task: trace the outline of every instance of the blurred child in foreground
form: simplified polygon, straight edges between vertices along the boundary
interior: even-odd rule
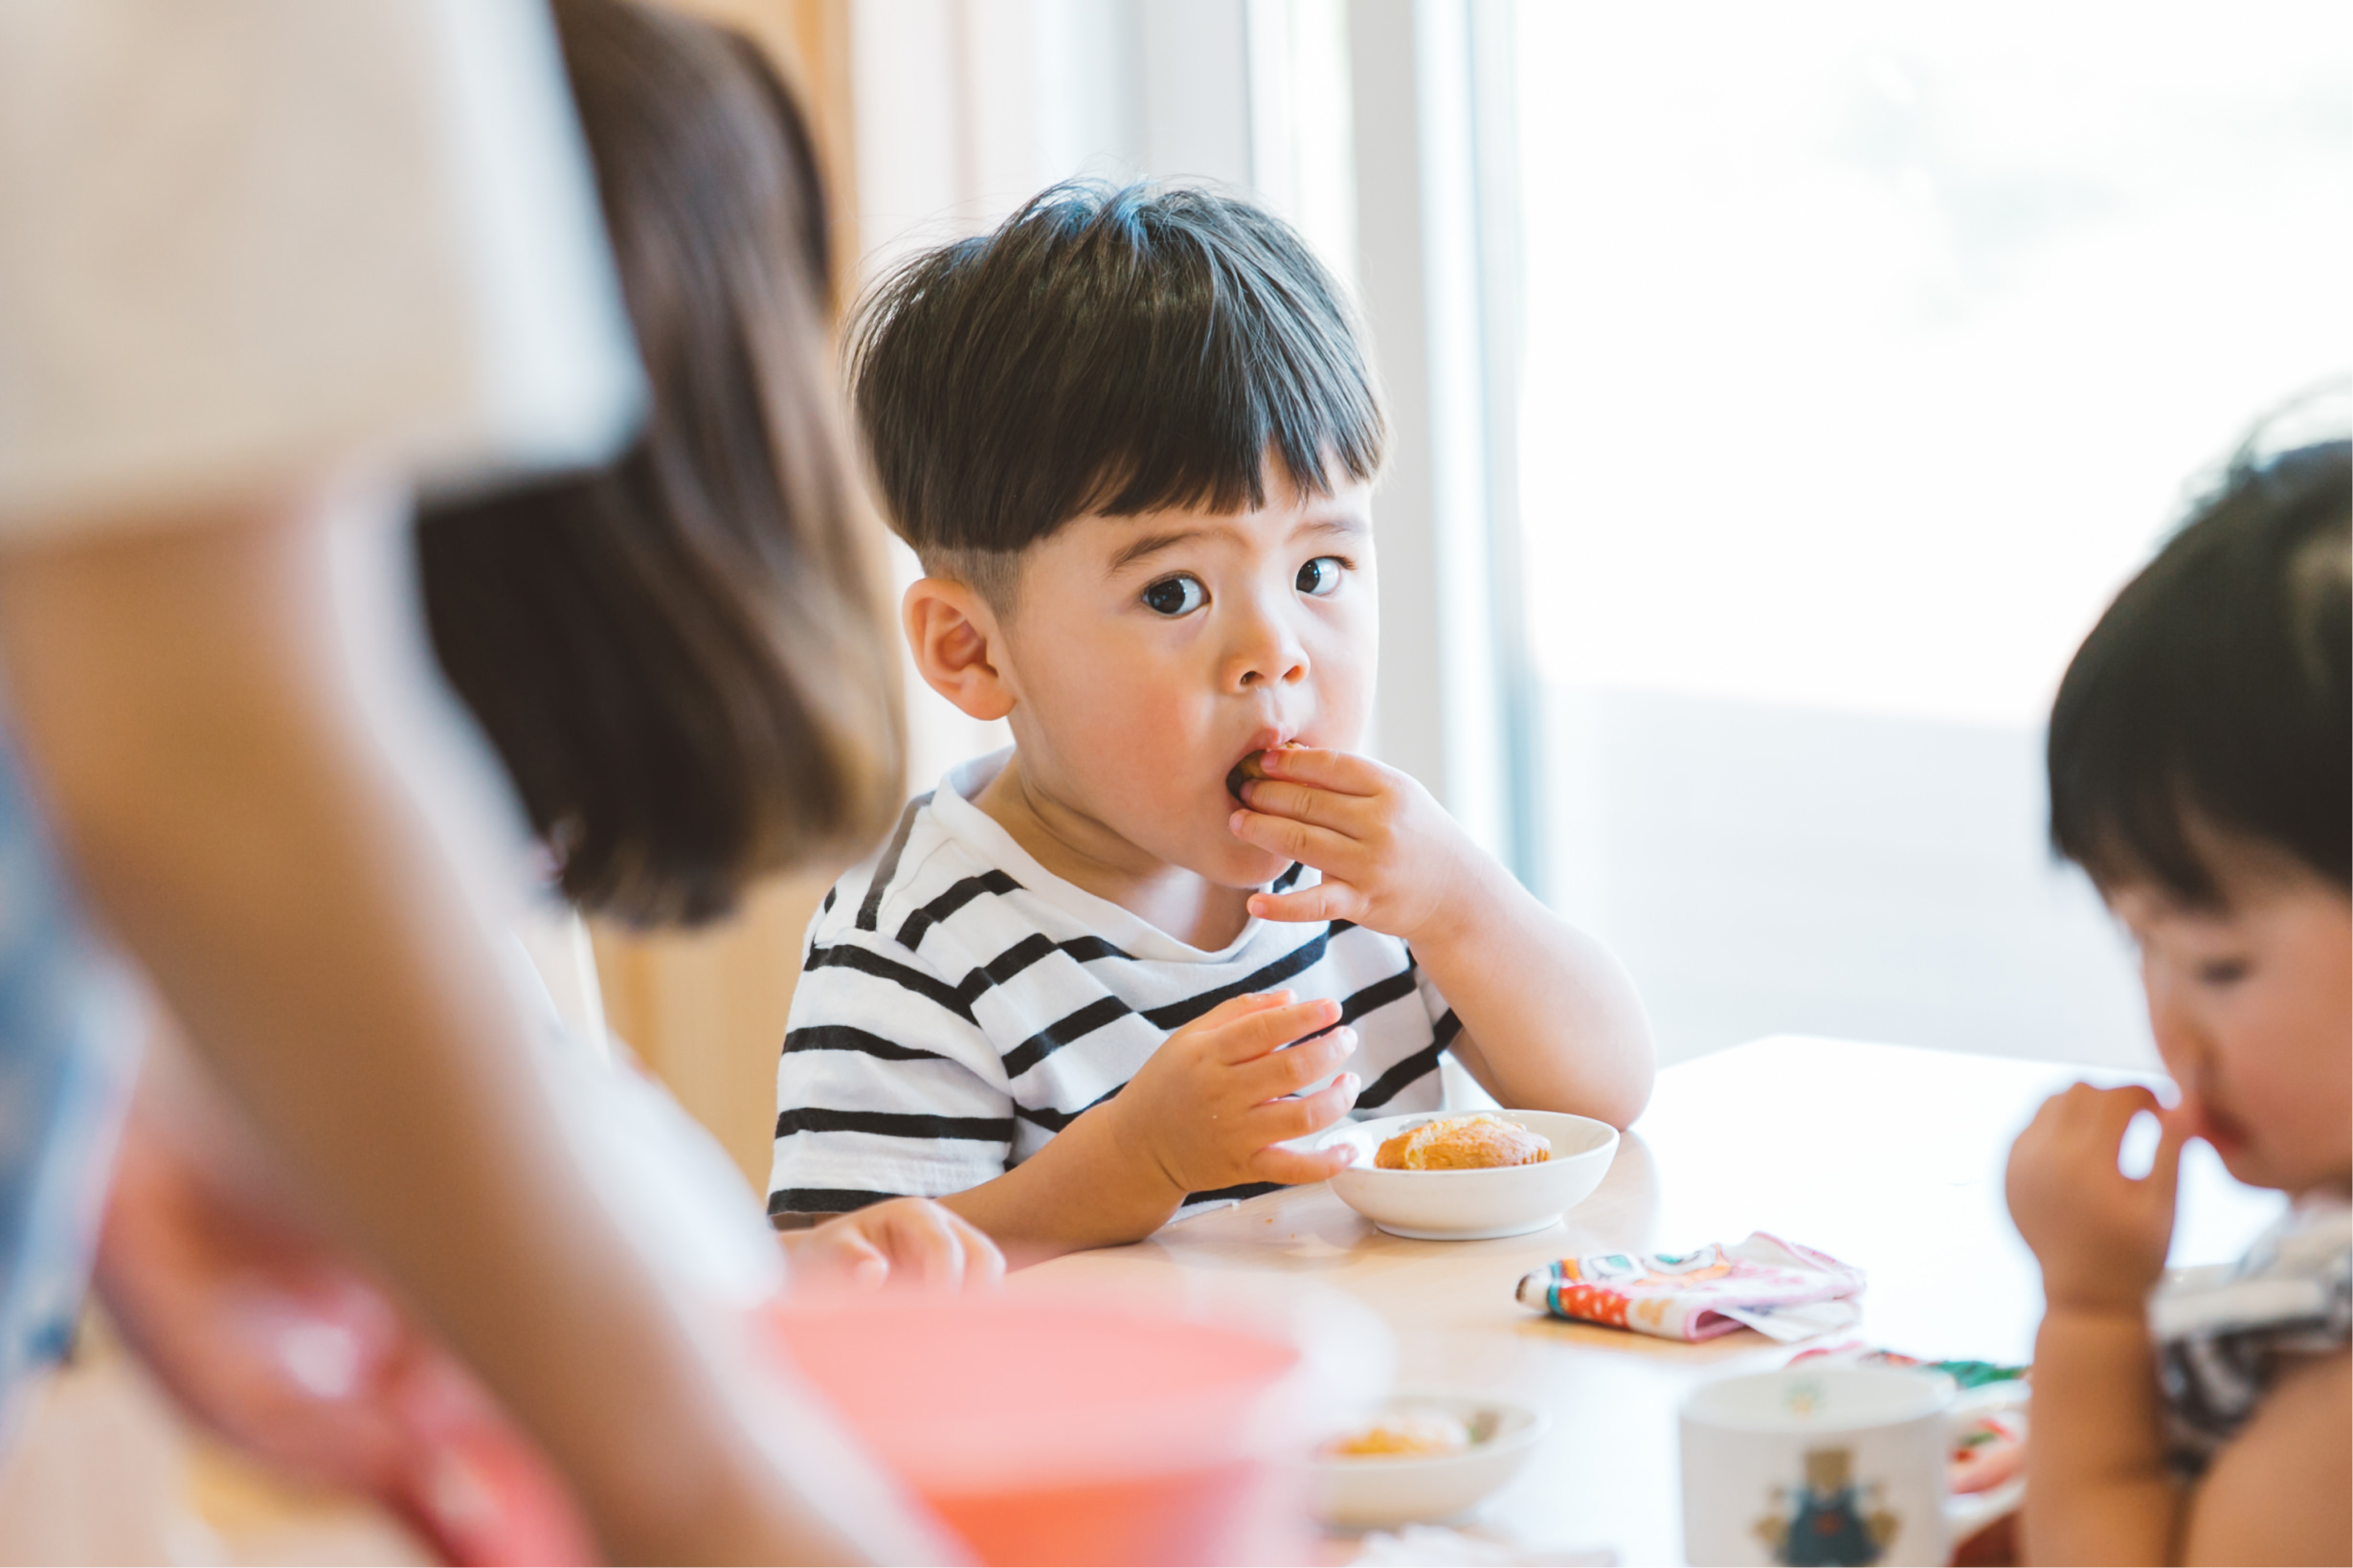
[[[2035,1424],[2024,1517],[2026,1557],[2035,1562],[2344,1562],[2353,1557],[2353,1358],[2348,1357],[2348,1291],[2353,1286],[2353,904],[2348,903],[2348,830],[2353,821],[2353,689],[2349,689],[2348,443],[2334,439],[2261,460],[2242,454],[2214,494],[2118,598],[2079,650],[2057,695],[2048,746],[2054,845],[2088,871],[2139,944],[2154,1038],[2181,1096],[2170,1111],[2148,1089],[2075,1086],[2047,1103],[2012,1151],[2007,1182],[2011,1214],[2042,1265],[2048,1307],[2035,1350]],[[2180,1150],[2191,1136],[2207,1140],[2236,1178],[2288,1194],[2291,1211],[2234,1266],[2165,1276]],[[2146,1177],[2118,1171],[2125,1128],[2141,1111],[2160,1113],[2163,1133]]]

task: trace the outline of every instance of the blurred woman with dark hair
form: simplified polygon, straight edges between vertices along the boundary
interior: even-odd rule
[[[504,764],[571,907],[640,926],[702,923],[727,914],[761,876],[862,850],[889,823],[905,762],[900,688],[877,544],[834,400],[827,221],[811,137],[791,92],[748,39],[628,0],[556,0],[554,10],[652,398],[638,440],[610,466],[483,499],[450,500],[422,513],[415,541],[429,628],[439,663]],[[458,1562],[553,1560],[589,1547],[557,1478],[462,1366],[421,1333],[373,1282],[322,1242],[243,1130],[175,1053],[163,1051],[144,1090],[102,1241],[97,1279],[125,1336],[195,1416],[290,1473],[378,1497]],[[580,1134],[617,1185],[665,1190],[647,1225],[685,1284],[734,1304],[775,1286],[775,1241],[717,1147],[650,1086],[571,1062]],[[893,1277],[952,1287],[1002,1273],[992,1243],[937,1205],[910,1198],[787,1238],[796,1273],[872,1287]],[[323,1381],[293,1349],[327,1333],[343,1348],[339,1376]]]
[[[687,18],[610,0],[559,0],[555,11],[653,399],[638,442],[614,466],[523,491],[426,508],[417,541],[431,632],[443,670],[484,728],[557,865],[563,894],[581,909],[641,924],[696,923],[726,913],[757,876],[858,850],[886,828],[899,804],[904,761],[899,666],[873,525],[840,425],[830,334],[828,235],[816,157],[806,124],[789,91],[749,39]]]

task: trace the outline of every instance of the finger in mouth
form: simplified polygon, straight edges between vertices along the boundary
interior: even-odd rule
[[[1237,802],[1246,804],[1244,794],[1245,782],[1263,780],[1270,776],[1266,770],[1264,759],[1269,753],[1262,750],[1248,753],[1231,769],[1226,776],[1226,788]],[[1286,743],[1282,750],[1294,749],[1298,743]]]

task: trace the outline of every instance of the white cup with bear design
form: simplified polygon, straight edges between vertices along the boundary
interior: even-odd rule
[[[1939,1373],[1874,1367],[1801,1365],[1776,1372],[1720,1379],[1698,1388],[1683,1405],[1680,1422],[1685,1556],[1692,1564],[1945,1564],[1955,1542],[2000,1510],[2000,1499],[1983,1494],[1955,1498],[1948,1490],[1957,1423],[1993,1402],[2023,1403],[2024,1385],[2007,1385],[1960,1398],[1952,1379]]]

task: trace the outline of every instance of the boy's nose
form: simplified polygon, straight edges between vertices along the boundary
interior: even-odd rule
[[[1247,693],[1266,687],[1292,684],[1306,679],[1310,665],[1305,647],[1279,616],[1250,615],[1238,630],[1235,643],[1228,661],[1225,684],[1230,691]]]
[[[2166,965],[2144,963],[2142,975],[2152,1035],[2169,1073],[2186,1093],[2203,1074],[2203,1059],[2208,1047],[2203,1024],[2190,996]]]

